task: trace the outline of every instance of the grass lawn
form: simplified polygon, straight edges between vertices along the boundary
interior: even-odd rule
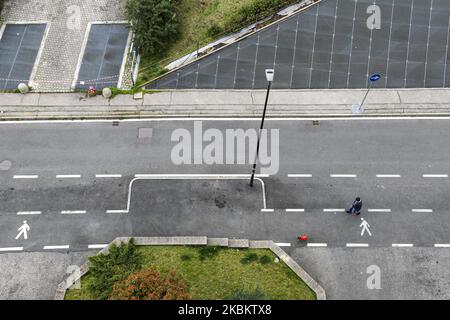
[[[181,0],[180,5],[181,6],[180,27],[181,34],[178,40],[165,52],[158,56],[143,56],[141,64],[141,70],[139,76],[138,85],[150,80],[164,72],[164,66],[177,59],[196,50],[213,41],[225,35],[236,31],[246,26],[230,26],[227,22],[232,20],[242,6],[253,3],[256,0]],[[208,36],[208,29],[212,26],[217,26],[223,31],[217,36]],[[301,0],[288,0],[289,3],[297,3]],[[280,10],[278,8],[274,8],[274,13]],[[264,17],[257,17],[260,19]]]
[[[203,300],[220,300],[229,298],[236,289],[243,289],[248,292],[258,288],[264,292],[265,299],[284,300],[316,300],[315,293],[286,265],[281,261],[277,263],[273,261],[276,257],[269,249],[234,249],[214,247],[172,246],[143,246],[138,248],[143,257],[143,268],[151,266],[158,270],[161,274],[165,274],[172,270],[176,271],[177,275],[183,279],[189,287],[190,299]],[[74,300],[78,299],[87,300],[95,299],[86,289],[86,283],[90,281],[89,272],[82,280],[81,290],[69,290],[66,295],[66,300]]]

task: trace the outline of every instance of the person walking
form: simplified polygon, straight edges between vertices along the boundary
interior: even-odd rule
[[[351,214],[355,213],[356,215],[360,215],[362,207],[362,202],[360,197],[357,197],[353,203],[351,208],[345,211],[349,214]]]

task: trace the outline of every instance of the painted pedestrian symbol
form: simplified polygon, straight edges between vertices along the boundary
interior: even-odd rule
[[[362,222],[360,225],[361,228],[362,226],[361,236],[363,236],[365,231],[370,235],[368,236],[372,236],[372,235],[369,229],[370,227],[369,223],[368,222],[363,219],[365,218],[361,218]]]
[[[18,229],[19,233],[16,237],[15,240],[19,239],[22,234],[24,238],[26,241],[27,239],[27,233],[30,229],[30,227],[27,223],[27,221],[24,221],[22,226],[19,228]]]

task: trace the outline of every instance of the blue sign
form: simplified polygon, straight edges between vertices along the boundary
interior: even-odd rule
[[[374,74],[370,77],[370,81],[373,82],[375,82],[381,79],[381,75],[379,74]]]

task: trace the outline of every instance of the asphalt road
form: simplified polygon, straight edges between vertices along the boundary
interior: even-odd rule
[[[450,189],[449,142],[448,120],[391,119],[373,120],[324,120],[315,126],[311,120],[268,120],[267,128],[280,129],[280,168],[278,173],[263,178],[265,191],[258,180],[252,189],[241,175],[250,173],[251,165],[174,165],[171,160],[171,152],[175,143],[169,140],[173,131],[182,128],[193,131],[193,120],[171,120],[123,122],[113,127],[112,122],[42,123],[0,123],[0,252],[51,252],[84,251],[98,248],[119,236],[169,236],[204,235],[212,237],[271,239],[283,246],[301,262],[304,256],[295,253],[305,252],[326,264],[340,263],[316,250],[355,252],[373,251],[401,256],[407,250],[433,250],[435,256],[450,250],[450,201],[447,194]],[[220,129],[257,128],[259,121],[235,120],[203,121],[203,127]],[[361,216],[349,216],[343,211],[357,195],[363,197],[364,207]],[[28,239],[14,239],[25,219],[29,225]],[[151,139],[139,137],[139,128],[153,128]],[[361,217],[368,221],[370,234],[361,235]],[[295,238],[301,233],[309,234],[309,243],[298,243]],[[352,297],[343,290],[332,290],[335,298]],[[320,271],[320,276],[327,280],[331,273]],[[418,297],[404,292],[402,297]],[[317,270],[307,269],[313,276]],[[187,179],[188,174],[200,175]],[[223,180],[217,175],[229,175]],[[351,274],[341,280],[351,280]],[[440,297],[434,291],[431,298]],[[438,277],[448,278],[441,272]]]

